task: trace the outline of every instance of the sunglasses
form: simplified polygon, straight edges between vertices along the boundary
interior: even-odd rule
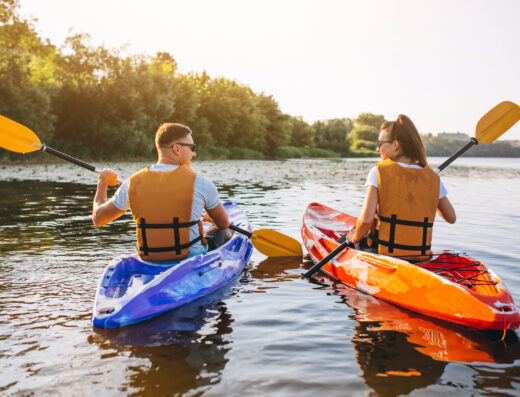
[[[173,145],[179,145],[181,146],[190,147],[191,151],[194,152],[196,151],[196,144],[187,143],[183,143],[182,142],[178,143],[174,143],[169,147],[173,147]]]
[[[391,143],[394,141],[392,140],[376,140],[376,144],[377,148],[381,148],[379,147],[384,143]]]

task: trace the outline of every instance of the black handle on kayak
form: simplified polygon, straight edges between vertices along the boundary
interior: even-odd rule
[[[350,243],[347,239],[341,244],[327,256],[305,273],[302,275],[307,278],[311,276],[322,267],[342,251],[346,248],[347,248]]]
[[[230,224],[229,227],[229,229],[236,231],[249,237],[250,239],[252,235],[252,233],[244,229],[242,229],[232,224]]]

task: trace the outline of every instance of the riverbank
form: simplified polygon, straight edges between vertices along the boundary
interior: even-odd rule
[[[369,151],[342,153],[324,149],[316,148],[303,148],[291,146],[281,146],[274,151],[272,156],[268,156],[258,151],[252,149],[235,147],[226,148],[224,147],[216,147],[208,149],[202,147],[197,149],[197,160],[280,160],[294,158],[352,158],[375,157],[379,156],[376,151]],[[56,157],[40,151],[25,154],[6,152],[0,154],[0,165],[35,164],[51,164],[63,161]],[[153,162],[157,159],[155,154],[144,156],[125,156],[119,153],[109,157],[103,156],[96,156],[67,153],[88,163],[97,162],[113,161],[136,162]]]

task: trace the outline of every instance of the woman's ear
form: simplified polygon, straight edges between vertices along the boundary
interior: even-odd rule
[[[396,140],[395,139],[392,143],[393,147],[396,152],[400,150],[400,145],[398,141]]]

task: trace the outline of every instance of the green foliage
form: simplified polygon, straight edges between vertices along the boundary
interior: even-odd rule
[[[52,112],[52,104],[48,85],[54,81],[54,69],[52,65],[55,55],[55,47],[42,41],[38,36],[33,26],[32,21],[20,18],[17,14],[18,1],[11,0],[0,2],[0,114],[18,121],[32,129],[39,130],[42,139],[48,139],[52,134],[55,117]]]
[[[368,151],[375,152],[375,140],[355,140],[352,146],[352,150],[355,151]]]
[[[363,112],[353,122],[347,118],[319,121],[310,126],[302,118],[284,115],[274,97],[261,93],[255,93],[250,87],[222,77],[212,78],[205,73],[178,74],[176,60],[172,54],[160,51],[154,57],[132,55],[123,57],[121,49],[113,50],[92,46],[88,34],[72,34],[59,49],[36,33],[33,21],[19,16],[19,0],[0,0],[0,113],[34,130],[43,142],[78,157],[108,159],[155,158],[153,135],[162,122],[180,122],[192,128],[194,140],[201,148],[198,152],[199,158],[239,158],[256,159],[268,157],[337,157],[341,155],[357,156],[374,155],[374,144],[384,116]],[[502,142],[480,145],[472,151],[472,155],[520,155],[520,150]],[[450,155],[459,144],[429,135],[424,138],[429,155]]]
[[[315,129],[314,129],[300,117],[291,117],[291,138],[290,143],[292,146],[305,147],[310,147],[314,145]]]
[[[385,121],[385,119],[383,115],[377,115],[370,113],[362,113],[355,119],[355,123],[358,125],[365,125],[374,127],[379,133],[379,131],[381,126]]]
[[[324,122],[320,121],[315,123],[313,126],[315,130],[315,142],[317,147],[338,152],[345,153],[349,151],[350,143],[348,139],[348,135],[351,131],[353,126],[351,119],[332,119]]]
[[[466,141],[448,139],[432,135],[433,134],[424,134],[422,139],[429,157],[435,156],[442,157],[447,157],[452,155],[464,145]],[[479,145],[471,149],[471,151],[464,154],[464,156],[469,155],[475,157],[520,157],[520,147],[515,147],[506,141],[497,141],[491,143]]]
[[[235,159],[263,159],[264,155],[260,152],[252,149],[236,147],[231,147],[230,150],[231,154],[230,158]]]
[[[264,154],[258,151],[246,148],[233,147],[227,148],[217,146],[212,148],[206,148],[202,147],[196,150],[198,154],[197,158],[202,160],[219,159],[255,159],[258,160],[264,158]]]
[[[341,154],[333,151],[317,148],[304,148],[292,146],[281,146],[274,151],[273,156],[276,158],[298,158],[307,157],[316,158],[320,158],[341,157]]]
[[[350,137],[355,141],[359,140],[360,141],[366,141],[371,142],[372,146],[375,145],[375,141],[378,139],[379,133],[378,129],[370,125],[360,124],[355,127],[351,132]]]

